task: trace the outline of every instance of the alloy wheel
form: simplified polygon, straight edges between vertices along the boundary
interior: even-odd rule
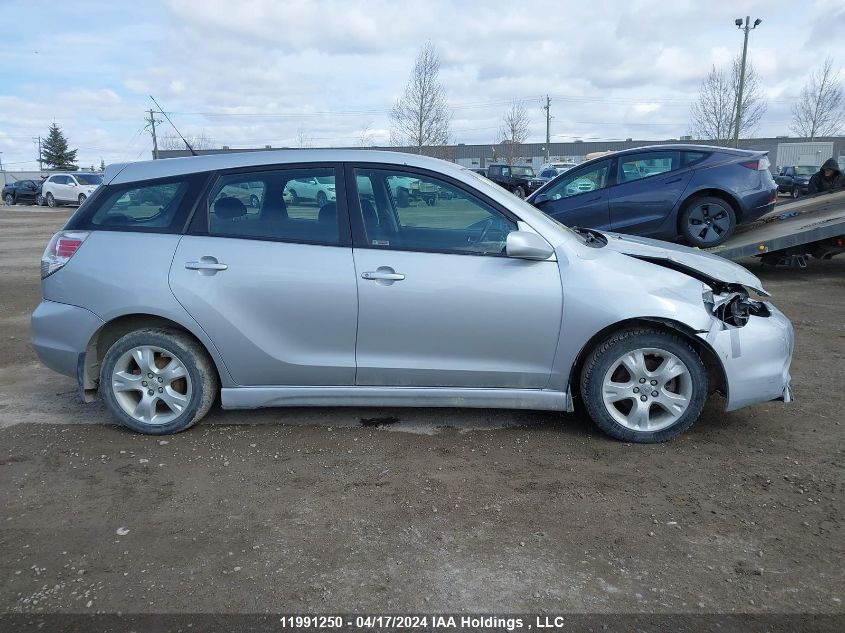
[[[602,398],[608,412],[619,425],[637,431],[658,431],[674,424],[684,413],[690,404],[693,392],[692,378],[689,369],[679,357],[665,350],[654,348],[641,348],[624,354],[613,363],[605,374],[602,385]]]
[[[687,220],[690,234],[701,244],[709,244],[718,242],[725,233],[731,230],[731,219],[727,210],[721,206],[707,202],[699,205],[692,209]]]
[[[111,377],[111,387],[116,401],[126,414],[145,425],[162,425],[167,424],[180,416],[191,401],[192,387],[190,376],[185,364],[172,353],[161,347],[145,345],[133,348],[121,355],[114,367]]]

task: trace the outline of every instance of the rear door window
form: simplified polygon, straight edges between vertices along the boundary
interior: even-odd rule
[[[619,164],[617,182],[622,183],[634,181],[670,172],[679,168],[679,152],[673,151],[664,152],[650,152],[619,157]]]
[[[338,212],[339,182],[334,166],[277,169],[222,175],[211,189],[207,201],[208,233],[212,235],[330,245],[341,245],[341,236],[348,236],[348,220]]]

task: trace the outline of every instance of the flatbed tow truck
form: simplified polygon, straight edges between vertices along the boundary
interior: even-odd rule
[[[805,268],[809,256],[825,259],[845,252],[845,190],[833,193],[829,192],[802,197],[776,206],[774,210],[753,223],[739,226],[736,233],[721,245],[706,251],[734,261],[759,255],[762,265]]]

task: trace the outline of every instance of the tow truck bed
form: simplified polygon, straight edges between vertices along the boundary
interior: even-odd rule
[[[751,224],[738,227],[737,233],[721,245],[707,250],[712,253],[732,260],[781,251],[845,235],[845,191],[834,193],[824,193],[802,198],[782,204],[778,204],[775,210]]]

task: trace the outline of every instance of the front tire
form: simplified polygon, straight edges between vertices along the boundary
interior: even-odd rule
[[[109,348],[103,360],[100,378],[100,392],[110,411],[119,422],[128,428],[139,433],[154,435],[172,434],[186,430],[201,420],[209,410],[219,390],[219,380],[213,364],[206,351],[195,339],[180,331],[166,328],[146,328],[131,332],[119,339]]]
[[[526,194],[525,195],[525,190],[520,186],[519,186],[514,189],[514,195],[521,199],[524,199]]]
[[[581,376],[581,391],[588,413],[599,428],[612,437],[623,441],[641,443],[655,443],[670,440],[686,430],[700,417],[708,392],[708,381],[705,366],[696,351],[678,335],[656,330],[638,329],[618,332],[606,340],[591,352],[584,364]]]
[[[56,201],[52,193],[48,192],[46,195],[45,199],[48,207],[53,208],[57,207],[56,202]]]
[[[736,225],[736,215],[730,204],[721,198],[707,196],[694,199],[687,203],[681,215],[679,222],[679,227],[681,234],[687,243],[694,247],[705,248],[715,247],[728,239],[734,232]]]
[[[296,191],[294,190],[290,190],[291,204],[295,205],[299,205],[300,201]]]
[[[323,191],[319,191],[317,195],[316,200],[318,207],[322,208],[323,206],[327,204],[328,201],[327,196]]]
[[[257,195],[253,194],[250,197],[250,206],[253,208],[258,208],[259,204],[259,199]]]

